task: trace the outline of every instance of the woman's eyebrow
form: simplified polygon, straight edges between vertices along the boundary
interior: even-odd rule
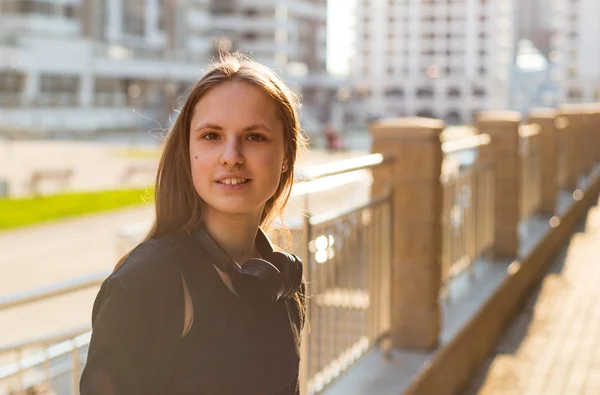
[[[248,132],[257,130],[261,129],[266,131],[271,132],[271,128],[270,128],[266,125],[262,123],[258,123],[247,127],[243,129],[244,132]],[[209,123],[205,123],[200,125],[195,129],[196,132],[199,131],[203,129],[223,130],[224,129],[220,126],[213,124]]]
[[[205,124],[201,124],[197,127],[195,129],[196,132],[202,130],[202,129],[206,129],[223,130],[223,128],[217,125],[209,123],[203,123]]]
[[[271,128],[270,128],[266,125],[262,123],[258,123],[253,125],[252,125],[243,129],[243,131],[247,132],[250,131],[254,131],[260,129],[267,130],[265,131],[271,132]]]

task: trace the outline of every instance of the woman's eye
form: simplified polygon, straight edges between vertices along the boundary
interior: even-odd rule
[[[253,141],[262,141],[266,140],[262,135],[258,134],[252,134],[247,138]]]
[[[214,140],[218,138],[219,137],[217,133],[211,132],[207,133],[202,136],[202,139],[209,140]]]

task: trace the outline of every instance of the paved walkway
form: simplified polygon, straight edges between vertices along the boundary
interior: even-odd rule
[[[527,301],[522,311],[515,317],[491,356],[474,378],[469,389],[463,394],[471,395],[600,395],[600,206],[595,206],[589,213],[585,224],[580,227],[563,253],[555,258],[543,280]]]

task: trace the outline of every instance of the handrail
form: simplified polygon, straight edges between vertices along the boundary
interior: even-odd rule
[[[464,125],[462,126],[448,126],[441,132],[440,138],[442,142],[446,142],[455,140],[459,140],[463,138],[469,137],[477,134],[477,128],[471,125]]]
[[[72,358],[78,359],[73,361],[73,367],[77,372],[79,368],[79,357],[72,353],[89,345],[91,337],[91,327],[81,327],[56,334],[33,340],[18,343],[0,348],[0,355],[12,353],[17,353],[19,361],[0,366],[0,382],[11,378],[20,376],[24,370],[42,366],[46,367],[46,379],[51,376],[48,371],[48,361],[70,354]],[[26,356],[22,356],[22,350],[34,347],[44,347],[44,349]],[[78,376],[74,376],[74,386],[78,380]]]
[[[40,346],[47,344],[57,343],[68,340],[88,332],[92,329],[90,325],[85,325],[45,335],[36,337],[5,345],[0,347],[0,355],[11,352],[18,349]]]
[[[531,123],[533,124],[520,125],[519,128],[519,136],[522,138],[529,138],[537,135],[541,132],[541,128],[539,124],[535,123]]]
[[[109,271],[102,271],[71,280],[32,290],[19,293],[15,295],[11,295],[0,299],[0,311],[43,300],[52,297],[60,296],[69,293],[78,291],[92,287],[101,285],[101,284],[111,272]]]
[[[451,154],[480,147],[491,144],[491,137],[487,134],[481,134],[450,140],[446,141],[442,143],[442,151],[446,154]]]
[[[308,182],[332,176],[338,175],[355,171],[373,168],[393,161],[393,156],[378,154],[371,154],[354,158],[325,163],[311,166],[307,169],[304,175],[297,177],[296,182]]]

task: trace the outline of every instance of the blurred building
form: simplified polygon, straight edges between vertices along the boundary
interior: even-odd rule
[[[45,132],[91,132],[105,130],[147,129],[154,127],[169,127],[168,118],[178,106],[178,100],[221,50],[239,50],[250,54],[257,60],[275,68],[302,95],[308,113],[315,112],[315,117],[326,120],[329,100],[336,93],[339,82],[328,75],[326,69],[326,0],[2,0],[0,4],[0,127]]]
[[[210,37],[213,42],[222,44],[231,49],[251,52],[256,60],[271,67],[286,76],[286,80],[297,93],[301,94],[303,102],[302,117],[308,129],[320,128],[331,117],[337,91],[344,81],[327,73],[327,0],[210,0],[210,7],[212,11]]]
[[[516,2],[516,19],[518,27],[517,36],[519,40],[526,40],[532,44],[541,54],[547,58],[550,52],[550,43],[553,27],[553,11],[552,2],[556,0],[520,0]]]
[[[557,103],[570,103],[600,101],[600,0],[552,0],[552,30],[549,56],[552,69],[552,80],[557,86]]]
[[[551,78],[551,70],[546,56],[536,47],[532,41],[523,39],[518,42],[518,49],[511,79],[512,97],[509,109],[518,111],[525,115],[533,108],[546,107],[551,107],[556,105],[557,99],[558,88]]]
[[[477,111],[484,109],[504,109],[509,107],[511,69],[515,51],[516,30],[514,0],[358,0],[357,13],[357,43],[356,58],[353,64],[354,102],[360,102],[367,118],[376,117],[414,115],[441,118],[452,124],[468,123]]]

